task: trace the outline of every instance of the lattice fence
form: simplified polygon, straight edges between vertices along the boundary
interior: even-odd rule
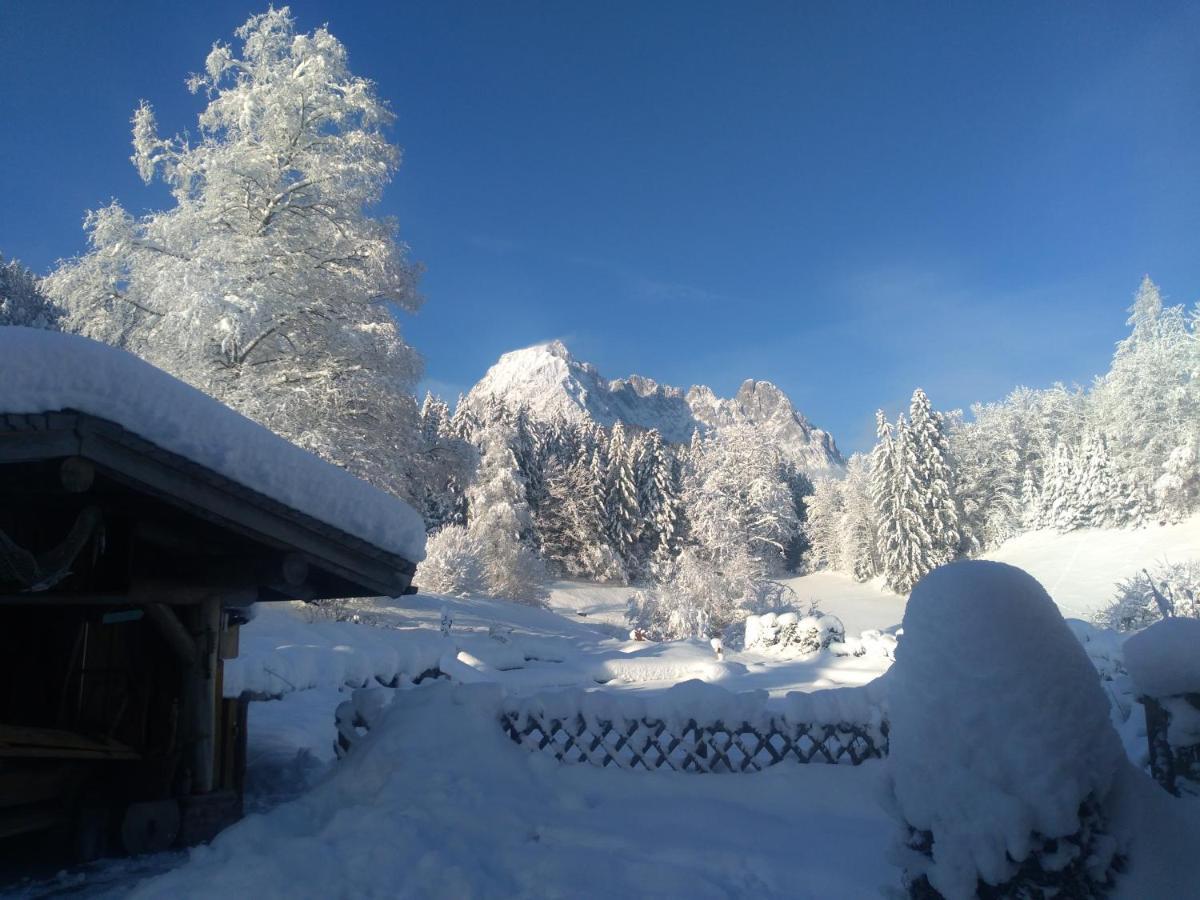
[[[527,748],[551,753],[563,763],[586,763],[601,767],[654,770],[665,767],[678,771],[720,773],[754,772],[782,762],[858,765],[868,759],[883,758],[887,752],[887,721],[874,726],[847,723],[807,724],[773,720],[755,726],[747,723],[731,726],[719,721],[702,725],[691,718],[674,730],[662,719],[589,720],[582,715],[559,718],[528,711],[506,711],[501,714],[502,727],[513,741]]]

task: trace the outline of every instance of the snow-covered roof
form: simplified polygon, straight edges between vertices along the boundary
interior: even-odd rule
[[[407,504],[305,451],[208,396],[127,352],[78,336],[18,327],[0,327],[0,414],[27,414],[76,411],[110,421],[147,441],[301,513],[414,563],[424,559],[425,533],[422,518]]]

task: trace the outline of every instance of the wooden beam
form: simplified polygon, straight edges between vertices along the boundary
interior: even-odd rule
[[[195,666],[199,659],[197,649],[192,637],[171,608],[159,603],[148,603],[145,607],[147,616],[157,627],[171,648],[186,666]]]
[[[195,729],[193,749],[193,793],[208,794],[215,786],[217,716],[220,699],[217,694],[220,661],[218,652],[221,611],[221,600],[214,598],[205,602],[200,610],[200,632],[195,640],[201,663],[197,668],[197,702],[195,708]]]

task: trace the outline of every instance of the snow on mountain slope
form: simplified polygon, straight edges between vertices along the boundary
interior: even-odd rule
[[[609,381],[592,365],[574,358],[562,342],[554,341],[504,354],[466,396],[465,403],[478,407],[494,396],[510,404],[525,404],[533,415],[546,420],[560,414],[576,422],[592,421],[607,427],[618,421],[644,429],[657,428],[669,442],[688,442],[695,428],[704,433],[732,425],[752,426],[777,445],[786,456],[807,471],[818,472],[841,466],[844,462],[831,435],[811,425],[792,404],[784,392],[769,382],[746,380],[732,399],[719,398],[708,386],[694,386],[686,391],[637,375]]]

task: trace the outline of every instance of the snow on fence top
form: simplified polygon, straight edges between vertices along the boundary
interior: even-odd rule
[[[910,827],[932,834],[933,855],[925,872],[933,886],[947,897],[974,897],[978,877],[995,886],[1004,883],[1032,851],[1034,831],[1049,839],[1073,835],[1080,827],[1080,805],[1090,798],[1104,800],[1123,753],[1109,718],[1109,705],[1087,655],[1038,581],[1018,568],[990,561],[961,561],[933,571],[916,586],[908,601],[895,663],[888,675],[890,728],[889,769],[898,810]]]
[[[0,413],[31,414],[73,410],[111,421],[146,440],[311,517],[415,563],[424,559],[425,533],[421,517],[406,504],[296,446],[199,391],[130,354],[80,336],[12,326],[0,328]]]
[[[525,748],[553,753],[561,762],[651,770],[662,768],[695,772],[754,772],[781,762],[856,764],[887,755],[887,727],[882,680],[860,687],[789,693],[780,706],[768,705],[767,691],[733,693],[719,686],[693,679],[662,691],[633,696],[626,693],[572,689],[525,698],[508,697],[502,716],[502,726],[512,740]]]
[[[1128,638],[1124,645],[1125,665],[1140,693],[1153,697],[1160,698],[1189,693],[1200,693],[1200,619],[1180,618],[1167,618]]]

